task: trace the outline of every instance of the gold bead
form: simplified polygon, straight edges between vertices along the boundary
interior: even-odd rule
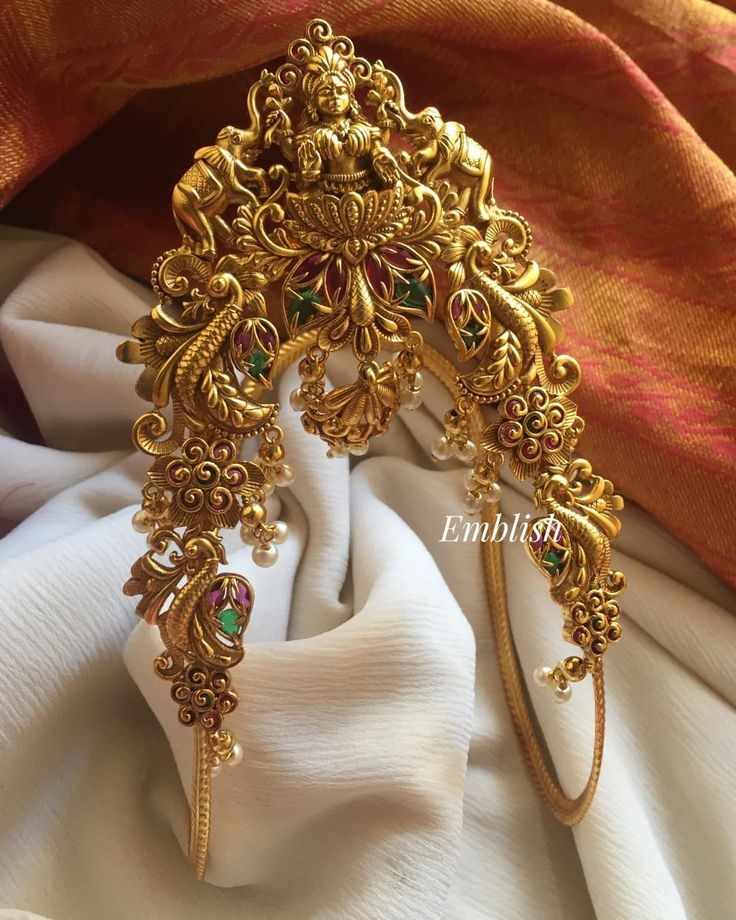
[[[254,503],[244,507],[241,513],[241,519],[246,523],[252,525],[260,524],[265,520],[266,514],[266,510],[264,506],[259,503]]]
[[[264,452],[265,461],[269,464],[275,464],[280,462],[285,457],[285,449],[279,444],[273,444],[267,446]]]

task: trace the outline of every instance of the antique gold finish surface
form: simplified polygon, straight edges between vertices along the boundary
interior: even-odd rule
[[[201,147],[173,190],[172,207],[182,244],[157,258],[151,276],[158,303],[132,326],[133,338],[117,349],[121,361],[143,365],[136,392],[152,406],[133,425],[134,442],[152,460],[134,525],[148,534],[148,549],[134,565],[124,592],[140,596],[137,613],[159,629],[164,648],[154,667],[170,684],[180,721],[195,728],[190,855],[200,878],[206,871],[211,782],[218,771],[244,756],[224,721],[239,703],[230,670],[244,658],[244,637],[256,596],[248,579],[228,571],[221,531],[238,525],[257,565],[273,565],[288,528],[269,518],[265,500],[274,488],[292,482],[277,405],[265,395],[285,365],[299,357],[300,384],[289,399],[307,431],[321,437],[329,457],[365,454],[401,410],[420,406],[423,367],[438,375],[452,397],[443,434],[431,447],[435,460],[458,459],[466,463],[464,509],[488,519],[499,497],[498,475],[504,461],[517,478],[530,481],[540,515],[528,532],[527,550],[562,610],[562,635],[577,651],[552,667],[538,669],[534,679],[565,701],[573,684],[591,674],[596,696],[596,736],[591,779],[578,799],[567,799],[548,768],[536,736],[516,659],[504,600],[500,548],[493,541],[484,545],[489,601],[509,708],[543,796],[561,822],[577,823],[590,804],[600,769],[603,738],[602,654],[621,636],[618,598],[626,582],[611,566],[611,543],[618,531],[622,498],[574,452],[584,426],[572,396],[582,377],[576,360],[558,351],[563,336],[558,314],[573,303],[568,290],[557,287],[553,273],[531,258],[531,230],[522,216],[495,202],[492,156],[458,124],[431,107],[412,112],[397,74],[355,55],[352,42],[314,19],[275,71],[264,70],[246,95],[247,124],[222,128],[212,145]],[[347,347],[355,357],[355,381],[330,390],[327,384],[329,355]],[[424,344],[420,324],[441,321],[457,353],[457,368]]]

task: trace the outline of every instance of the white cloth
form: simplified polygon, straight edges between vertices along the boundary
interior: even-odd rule
[[[193,734],[178,724],[168,684],[155,677],[150,661],[161,648],[156,628],[134,621],[135,602],[120,593],[131,563],[144,549],[144,539],[130,527],[147,463],[130,448],[130,424],[143,407],[132,392],[138,370],[115,362],[114,347],[152,300],[145,288],[122,277],[87,249],[69,240],[6,229],[0,231],[0,338],[49,447],[36,447],[2,435],[0,513],[14,526],[0,542],[2,706],[0,713],[0,901],[0,917],[44,916],[56,920],[137,918],[293,920],[727,920],[736,905],[736,793],[731,774],[736,755],[735,597],[641,511],[627,509],[616,561],[629,575],[624,641],[607,654],[608,727],[603,776],[591,813],[575,831],[557,825],[537,798],[514,735],[501,688],[484,594],[479,545],[440,542],[446,514],[459,512],[462,469],[432,465],[427,452],[449,398],[427,374],[425,409],[403,416],[360,463],[326,459],[321,441],[303,432],[287,401],[296,378],[292,367],[278,386],[295,484],[271,505],[292,528],[276,567],[258,570],[235,535],[229,541],[229,569],[249,576],[257,593],[244,662],[233,673],[242,703],[229,722],[245,749],[244,761],[215,779],[209,884],[196,882],[183,853]],[[520,656],[526,673],[565,654],[559,613],[519,545],[506,544],[507,587]],[[538,688],[531,690],[543,730],[566,787],[576,789],[587,775],[592,735],[592,694],[581,686],[565,707]],[[506,515],[532,511],[527,492],[506,479],[502,504]],[[329,362],[333,381],[347,380],[351,360],[338,355]]]

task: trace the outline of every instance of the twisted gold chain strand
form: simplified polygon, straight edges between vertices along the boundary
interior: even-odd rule
[[[605,704],[602,662],[598,658],[592,670],[595,704],[595,732],[592,764],[588,780],[582,792],[575,798],[568,797],[562,790],[539,739],[514,644],[506,596],[503,557],[500,543],[486,540],[482,545],[482,556],[490,617],[494,633],[498,661],[507,702],[517,736],[542,799],[556,819],[570,827],[580,822],[591,805],[600,775],[604,742]],[[198,878],[203,878],[206,870],[210,823],[212,757],[205,731],[197,725],[195,742],[189,854]],[[457,397],[456,371],[450,362],[431,346],[425,345],[422,351],[426,369],[435,375],[453,397]],[[315,338],[315,332],[306,332],[283,343],[272,372],[273,379],[304,353]],[[482,416],[476,406],[469,417],[472,437],[477,439],[483,425]],[[489,522],[495,512],[485,503],[482,518]]]
[[[189,859],[194,867],[197,879],[203,879],[206,871],[209,839],[211,807],[212,754],[207,736],[207,731],[198,723],[194,729],[195,734],[194,745],[192,794],[190,811]]]

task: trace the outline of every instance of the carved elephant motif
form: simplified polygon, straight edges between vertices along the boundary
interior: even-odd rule
[[[250,165],[242,158],[252,158],[257,150],[247,150],[248,132],[231,126],[227,126],[218,133],[216,145],[201,148],[196,152],[194,162],[175,186],[172,195],[172,207],[176,223],[182,235],[185,245],[201,257],[211,259],[216,255],[215,235],[228,239],[231,235],[231,229],[221,215],[228,206],[256,200],[254,194],[246,185],[254,185],[261,197],[266,197],[269,191],[265,170]]]
[[[463,125],[454,121],[444,122],[437,108],[429,107],[418,113],[415,121],[408,124],[408,129],[417,133],[425,141],[413,156],[413,166],[420,174],[426,170],[425,181],[432,186],[445,178],[459,190],[459,207],[466,212],[469,206],[479,221],[488,221],[491,216],[488,200],[492,197],[493,179],[493,166],[491,156],[483,146],[468,135]]]
[[[407,133],[417,149],[409,159],[416,174],[422,175],[427,184],[434,185],[444,179],[458,190],[459,198],[458,205],[464,212],[470,208],[479,221],[485,222],[490,219],[493,193],[493,165],[491,156],[483,146],[468,135],[463,125],[453,121],[444,121],[436,108],[428,107],[417,113],[411,112],[406,105],[403,87],[397,76],[378,60],[373,73],[374,88],[368,95],[368,101],[376,107],[378,121],[385,133],[394,128]]]

